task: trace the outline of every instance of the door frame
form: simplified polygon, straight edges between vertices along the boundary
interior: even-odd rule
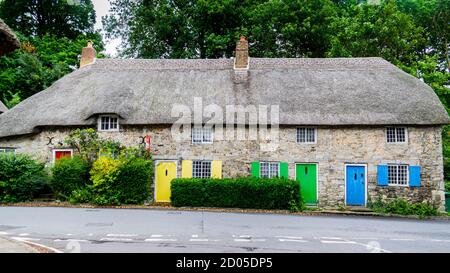
[[[364,167],[365,176],[364,180],[365,178],[364,195],[365,193],[364,205],[362,206],[366,207],[367,206],[367,202],[368,196],[367,197],[368,185],[368,164],[366,163],[345,163],[344,166],[344,203],[346,207],[347,205],[347,191],[346,193],[347,185],[347,167],[350,166]]]
[[[153,196],[154,202],[166,202],[164,201],[158,201],[156,200],[157,186],[156,182],[157,180],[157,167],[159,163],[164,162],[174,162],[176,167],[176,178],[178,178],[178,160],[174,160],[169,159],[165,160],[155,160],[154,175],[154,189]]]
[[[295,162],[295,181],[297,181],[297,165],[303,165],[308,164],[317,166],[316,167],[316,204],[314,205],[307,205],[310,206],[317,206],[319,202],[319,191],[318,182],[319,170],[319,166],[318,162]]]

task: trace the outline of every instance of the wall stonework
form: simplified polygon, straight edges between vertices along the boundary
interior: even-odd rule
[[[281,161],[289,163],[289,177],[295,180],[295,163],[318,163],[318,205],[322,207],[335,207],[345,204],[345,163],[366,164],[368,181],[367,185],[368,199],[374,200],[380,197],[385,200],[391,198],[403,198],[411,202],[430,201],[437,202],[443,210],[444,202],[443,157],[442,152],[441,126],[408,127],[408,141],[404,144],[387,144],[385,136],[385,127],[318,127],[317,132],[317,144],[296,144],[296,127],[280,127],[279,144],[277,149],[270,152],[261,150],[262,142],[254,140],[216,140],[211,144],[192,144],[190,140],[176,142],[172,139],[170,125],[158,126],[123,126],[119,132],[99,132],[100,136],[117,140],[128,146],[137,146],[148,132],[151,138],[151,150],[155,160],[176,160],[178,164],[178,175],[181,176],[181,160],[186,159],[223,160],[223,177],[250,175],[251,161]],[[27,153],[50,164],[52,160],[52,149],[60,145],[71,129],[46,128],[39,133],[31,135],[0,139],[0,147],[16,147],[18,153]],[[421,188],[387,186],[383,187],[377,186],[377,164],[399,163],[421,166]],[[247,133],[248,129],[237,128]],[[47,144],[52,136],[52,144]]]

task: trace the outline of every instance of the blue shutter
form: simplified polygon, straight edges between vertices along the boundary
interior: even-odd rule
[[[421,182],[420,179],[420,175],[421,167],[419,166],[409,166],[409,183],[410,187],[420,187]]]
[[[388,166],[386,165],[378,165],[377,168],[377,178],[378,186],[388,186]]]

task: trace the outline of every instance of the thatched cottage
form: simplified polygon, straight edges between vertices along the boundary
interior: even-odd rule
[[[170,201],[170,179],[177,177],[230,177],[250,175],[262,177],[287,177],[299,181],[303,197],[308,204],[323,206],[365,206],[369,200],[377,198],[403,198],[410,201],[433,201],[443,207],[444,201],[443,161],[441,131],[442,126],[449,123],[449,116],[436,95],[430,87],[381,58],[340,58],[320,59],[298,58],[249,58],[247,41],[243,38],[237,43],[236,56],[232,59],[157,59],[96,59],[92,44],[83,49],[80,68],[59,80],[47,89],[29,98],[0,116],[0,147],[30,154],[51,164],[60,157],[73,155],[73,149],[60,144],[72,128],[95,127],[102,136],[118,140],[127,145],[139,145],[147,134],[150,138],[150,146],[155,162],[155,201]],[[211,115],[205,114],[195,117],[195,102],[199,100],[207,113],[207,108],[226,111],[230,105],[241,106],[249,111],[244,118],[218,119],[209,127]],[[276,139],[256,138],[249,137],[254,129],[259,134],[264,127],[260,119],[254,125],[251,121],[252,111],[262,105],[270,107],[267,115],[271,129],[279,128]],[[194,120],[188,120],[188,138],[174,139],[173,126],[183,113],[193,109]],[[221,123],[241,137],[224,138],[217,128]]]

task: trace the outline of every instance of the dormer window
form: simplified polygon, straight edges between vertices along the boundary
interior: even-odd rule
[[[99,118],[98,130],[101,131],[118,131],[119,129],[119,121],[117,116],[111,115],[100,115]]]

